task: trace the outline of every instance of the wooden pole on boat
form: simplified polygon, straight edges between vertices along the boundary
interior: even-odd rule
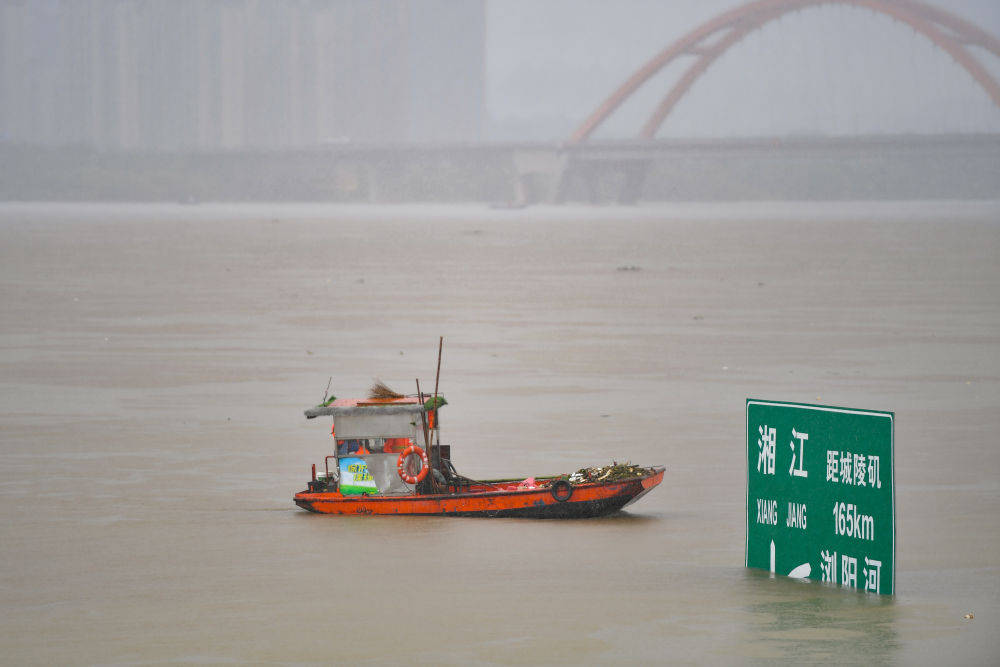
[[[421,410],[421,416],[424,439],[425,450],[430,453],[429,433],[427,417],[425,410]],[[418,399],[423,406],[424,401],[422,391],[420,390],[419,379],[416,379],[416,383],[418,394]],[[431,484],[434,485],[433,475],[428,469],[428,473],[431,477]]]
[[[429,435],[426,411],[421,411],[421,416],[423,431],[425,448],[430,449],[429,440]],[[418,399],[423,406],[424,401],[422,391],[420,390],[419,379],[416,379],[416,383],[418,395]]]
[[[440,374],[442,353],[443,343],[443,335],[439,339],[439,346],[437,366],[436,375],[435,386],[435,390],[434,394],[436,399],[438,392]],[[436,408],[436,401],[435,406]]]
[[[439,339],[439,349],[435,383],[434,400],[433,404],[434,408],[434,420],[435,428],[438,432],[437,439],[439,454],[440,456],[440,443],[439,418],[437,414],[438,404],[438,392],[440,375],[443,341],[443,335]],[[433,452],[431,452],[432,455],[431,460],[433,464]],[[433,449],[433,441],[431,446]]]

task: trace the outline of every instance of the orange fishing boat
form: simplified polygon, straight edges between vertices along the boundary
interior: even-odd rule
[[[439,411],[446,401],[436,396],[423,402],[423,396],[333,400],[305,411],[306,418],[333,416],[334,453],[326,456],[320,473],[314,463],[308,488],[294,495],[297,506],[315,513],[358,515],[422,515],[550,518],[596,517],[613,513],[638,500],[663,480],[664,468],[614,464],[600,468],[584,468],[571,475],[564,475],[476,481],[458,473],[451,461],[451,446],[441,444]]]

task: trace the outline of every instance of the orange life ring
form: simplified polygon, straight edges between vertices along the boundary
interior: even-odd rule
[[[427,475],[429,470],[429,461],[425,451],[417,445],[411,445],[401,452],[397,460],[397,468],[400,478],[405,482],[411,484],[416,484],[423,480]],[[411,454],[418,454],[421,460],[421,468],[419,472],[416,476],[411,475],[404,469],[404,465],[407,459]]]

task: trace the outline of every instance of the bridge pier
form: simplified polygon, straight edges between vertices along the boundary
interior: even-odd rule
[[[568,201],[583,201],[591,204],[614,203],[628,205],[636,204],[642,197],[647,178],[653,161],[651,157],[618,155],[587,154],[582,151],[573,151],[572,155],[567,158],[553,203],[564,203]]]
[[[512,156],[514,178],[513,191],[513,204],[524,205],[540,203],[558,203],[560,190],[566,165],[566,155],[560,148],[516,149]]]
[[[618,203],[632,205],[637,203],[642,195],[651,164],[651,159],[639,159],[626,162],[621,165],[623,172],[623,181],[619,190]]]

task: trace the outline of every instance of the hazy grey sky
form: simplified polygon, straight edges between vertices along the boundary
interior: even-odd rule
[[[693,87],[659,131],[663,137],[813,134],[968,132],[1000,132],[1000,112],[962,67],[908,26],[867,10],[835,5],[808,9],[782,18],[753,33],[722,56]],[[565,136],[632,72],[669,43],[723,11],[743,3],[736,0],[635,0],[614,3],[571,0],[492,0],[487,7],[487,106],[498,135]],[[651,81],[607,123],[597,136],[632,137],[682,70],[674,69]],[[957,0],[935,4],[975,23],[995,35],[1000,35],[1000,3],[996,0]],[[982,60],[994,75],[1000,77],[1000,62],[985,51]]]
[[[665,46],[743,0],[480,0],[354,0],[350,2],[263,0],[0,0],[0,141],[38,145],[82,145],[114,150],[201,150],[316,146],[349,141],[372,142],[563,141],[618,85]],[[675,108],[659,132],[661,137],[702,137],[1000,132],[1000,110],[964,69],[910,26],[858,7],[829,4],[789,14],[753,32],[718,59]],[[594,137],[631,138],[691,61],[692,56],[669,67],[639,90]],[[938,5],[1000,36],[1000,0],[955,0]],[[1000,58],[973,46],[986,68],[1000,80]]]

